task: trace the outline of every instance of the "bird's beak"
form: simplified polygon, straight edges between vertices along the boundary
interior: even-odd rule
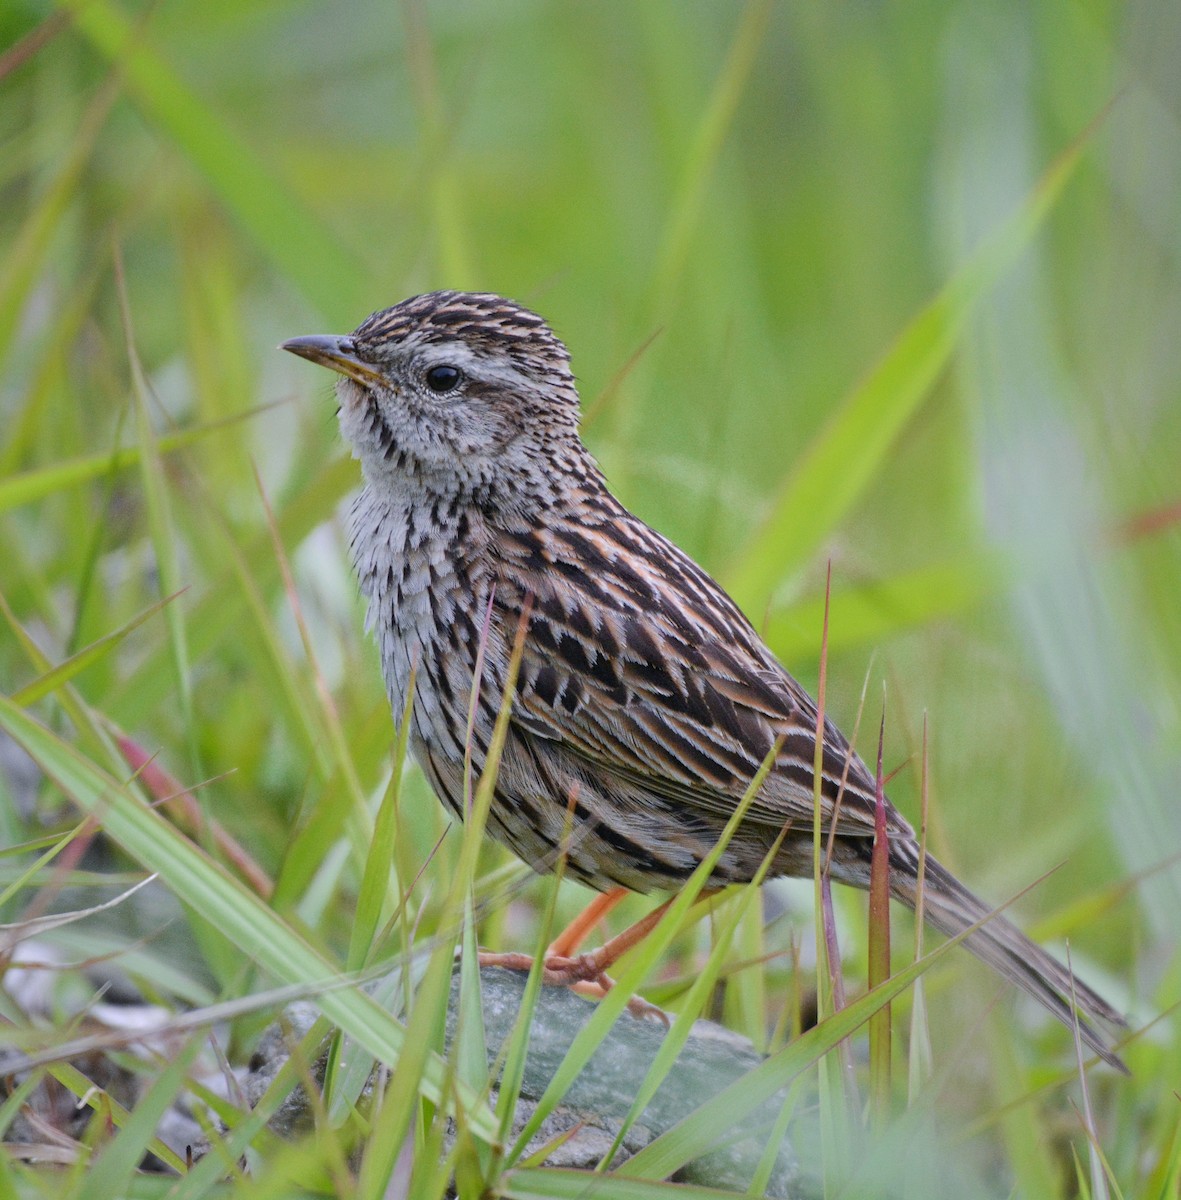
[[[367,386],[383,383],[382,376],[371,366],[358,357],[352,339],[346,336],[326,335],[312,335],[293,338],[282,343],[280,348],[324,366]]]

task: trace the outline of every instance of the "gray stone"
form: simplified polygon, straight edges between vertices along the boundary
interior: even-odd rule
[[[593,1169],[609,1150],[668,1030],[658,1021],[622,1014],[567,1092],[561,1105],[547,1117],[525,1152],[530,1155],[563,1134],[575,1130],[546,1160],[546,1165]],[[670,1072],[636,1123],[630,1127],[612,1161],[617,1166],[761,1061],[750,1042],[712,1022],[698,1020]],[[594,1012],[594,1004],[564,988],[544,987],[533,1020],[520,1097],[514,1118],[513,1137],[520,1134],[575,1038]],[[743,1123],[751,1133],[703,1155],[674,1176],[678,1180],[745,1192],[765,1147],[766,1132],[779,1107],[773,1099],[764,1111]],[[488,1062],[493,1065],[517,1018],[525,984],[523,973],[484,967],[480,976]],[[254,1055],[243,1087],[252,1102],[261,1095],[287,1058],[287,1047],[310,1029],[316,1013],[310,1004],[289,1007],[282,1022],[268,1029]],[[272,1120],[271,1127],[284,1136],[294,1136],[311,1128],[311,1116],[303,1093],[297,1088]],[[797,1196],[798,1163],[789,1145],[781,1144],[766,1194],[773,1197]],[[458,975],[453,979],[446,1029],[447,1045],[454,1037],[458,1002]],[[372,989],[376,994],[391,990],[380,981]],[[324,1060],[313,1071],[319,1079]]]

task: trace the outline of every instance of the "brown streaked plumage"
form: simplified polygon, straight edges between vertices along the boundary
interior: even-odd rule
[[[394,713],[402,713],[412,672],[416,678],[410,737],[413,751],[441,799],[461,818],[469,706],[478,647],[486,642],[472,741],[476,770],[486,755],[521,614],[530,613],[512,711],[489,821],[489,830],[538,870],[550,870],[565,848],[568,873],[595,888],[676,889],[715,845],[730,814],[778,737],[783,739],[775,765],[715,870],[714,885],[750,880],[787,821],[794,821],[774,862],[777,874],[811,875],[816,708],[720,586],[688,556],[622,507],[578,436],[578,397],[566,349],[540,317],[497,295],[437,291],[371,315],[351,336],[296,338],[283,347],[338,371],[341,428],[362,465],[365,485],[348,515],[352,550]],[[860,889],[868,886],[875,789],[873,776],[832,722],[825,721],[822,790],[827,828],[847,768],[836,824],[832,875]],[[1069,972],[1002,917],[994,917],[965,941],[969,949],[1070,1024]],[[931,857],[926,858],[926,919],[953,936],[990,911]],[[918,859],[915,832],[889,804],[891,894],[913,909]],[[1108,1062],[1121,1065],[1099,1023],[1123,1020],[1095,991],[1075,982],[1083,1038]]]

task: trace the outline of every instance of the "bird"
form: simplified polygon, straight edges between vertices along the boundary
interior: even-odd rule
[[[551,983],[600,978],[610,961],[655,922],[649,917],[590,956],[571,953],[596,918],[627,892],[677,891],[710,853],[765,760],[770,768],[707,880],[711,889],[752,880],[772,850],[771,876],[812,876],[817,729],[822,729],[820,804],[833,880],[868,890],[878,781],[835,724],[783,666],[732,598],[700,565],[618,501],[580,435],[580,401],[567,347],[539,314],[497,294],[444,290],[418,295],[369,315],[351,334],[295,337],[281,348],[336,372],[339,428],[360,464],[363,484],[347,511],[347,535],[392,710],[399,717],[409,701],[409,749],[439,798],[460,821],[465,815],[465,763],[480,777],[510,678],[508,718],[487,819],[486,831],[541,873],[557,867],[601,894],[583,922],[551,947],[544,964]],[[1071,1027],[1076,1018],[1082,1038],[1105,1062],[1125,1070],[1108,1027],[1126,1024],[1116,1009],[926,854],[922,897],[925,920],[946,936],[967,933],[965,947]],[[918,897],[920,843],[911,826],[887,799],[884,803],[891,897],[914,910]]]

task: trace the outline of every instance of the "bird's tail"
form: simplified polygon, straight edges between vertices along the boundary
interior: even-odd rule
[[[926,857],[923,896],[925,920],[942,933],[954,937],[979,922],[984,922],[964,939],[964,944],[973,954],[1038,1001],[1069,1028],[1074,1026],[1076,1007],[1081,1038],[1105,1061],[1124,1072],[1128,1069],[1113,1049],[1113,1038],[1102,1031],[1102,1024],[1126,1026],[1126,1019],[1090,987],[1072,975],[1066,967],[1023,934],[1016,926],[969,891],[953,874],[932,857]],[[891,895],[914,910],[919,849],[913,842],[892,842],[890,855]]]

